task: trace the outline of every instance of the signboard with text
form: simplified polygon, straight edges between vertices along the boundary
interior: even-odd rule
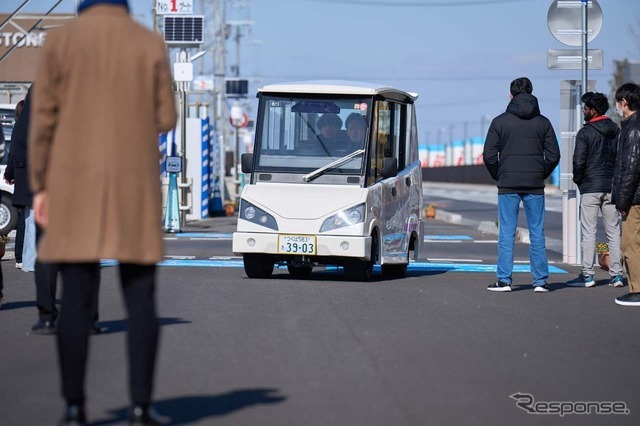
[[[193,14],[193,0],[156,0],[156,14],[160,15],[173,14]]]

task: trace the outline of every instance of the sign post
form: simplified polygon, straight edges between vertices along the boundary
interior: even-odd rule
[[[573,182],[572,161],[576,135],[582,124],[581,96],[589,90],[595,90],[595,82],[589,86],[588,75],[589,62],[594,69],[602,69],[603,54],[601,50],[588,50],[588,43],[597,36],[602,26],[602,12],[597,0],[583,0],[579,1],[563,0],[554,0],[549,8],[547,21],[550,32],[561,43],[571,46],[581,46],[580,56],[575,55],[578,51],[549,49],[548,54],[548,69],[582,69],[582,81],[568,80],[561,82],[560,94],[561,152],[561,172],[560,187],[563,192],[563,263],[579,264],[582,262],[581,241],[581,231],[579,221],[580,194],[577,187]]]
[[[234,196],[237,204],[240,197],[240,189],[241,183],[239,169],[239,162],[240,158],[239,153],[239,129],[245,127],[248,122],[248,117],[238,102],[236,100],[231,108],[229,120],[232,126],[234,127],[235,145],[233,156],[234,163],[233,168],[234,172],[233,175],[235,192]]]
[[[177,156],[168,156],[166,162],[166,169],[169,174],[169,184],[167,194],[167,202],[165,212],[164,231],[172,233],[181,232],[180,214],[179,205],[177,176],[182,171],[182,159]]]

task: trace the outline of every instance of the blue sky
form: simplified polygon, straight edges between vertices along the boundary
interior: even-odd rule
[[[521,76],[530,76],[543,113],[549,118],[559,133],[559,82],[564,79],[581,79],[581,71],[547,70],[547,49],[571,49],[560,43],[550,33],[546,23],[550,0],[252,0],[248,9],[228,8],[229,19],[248,18],[255,23],[242,40],[240,75],[251,80],[251,96],[258,86],[277,82],[327,78],[358,80],[394,86],[407,91],[418,92],[420,96],[417,106],[421,143],[435,143],[439,128],[442,142],[450,140],[449,129],[453,130],[453,139],[462,139],[464,122],[468,122],[468,136],[480,136],[482,117],[493,117],[504,111],[509,99],[508,87],[511,80]],[[599,0],[604,19],[601,31],[589,47],[604,50],[604,69],[590,71],[589,77],[597,82],[596,90],[608,94],[614,59],[640,59],[640,48],[629,30],[633,28],[640,37],[640,0]],[[153,0],[130,0],[132,12],[140,20],[151,25],[150,10]],[[3,0],[0,10],[11,11],[23,0]],[[55,0],[31,0],[42,11]],[[69,10],[75,2],[64,0],[62,10]],[[234,61],[233,47],[230,42],[228,64]],[[200,0],[195,0],[194,11],[200,11]]]

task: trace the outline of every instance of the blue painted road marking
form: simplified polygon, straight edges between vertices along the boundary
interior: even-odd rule
[[[232,233],[175,233],[177,234],[172,234],[174,238],[183,239],[191,239],[195,238],[200,239],[216,239],[221,240],[228,239],[232,239]],[[167,235],[164,236],[167,237]]]
[[[188,239],[206,239],[219,240],[232,239],[232,233],[209,233],[203,232],[199,233],[194,232],[190,233],[178,233],[165,235],[165,238]],[[473,238],[467,235],[425,235],[423,240],[430,241],[443,241],[447,240],[458,241],[456,240],[465,241],[472,240]]]
[[[431,241],[436,240],[440,241],[445,240],[472,240],[472,237],[465,235],[425,235],[424,238],[425,241]]]
[[[428,262],[411,262],[408,267],[408,271],[425,272],[471,272],[492,273],[496,272],[497,265],[493,264],[467,264]],[[243,261],[239,260],[181,259],[168,259],[159,263],[158,266],[187,267],[237,268],[243,268]],[[515,264],[513,270],[514,273],[531,273],[529,264]],[[558,274],[564,274],[568,272],[563,269],[549,265],[549,273]],[[102,267],[116,266],[118,262],[114,260],[101,260]],[[340,270],[340,267],[330,266],[322,269],[327,270]],[[380,265],[375,265],[374,271],[380,272]]]

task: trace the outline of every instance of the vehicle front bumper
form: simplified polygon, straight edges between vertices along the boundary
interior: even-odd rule
[[[353,236],[316,235],[316,254],[312,256],[335,257],[346,257],[359,258],[363,260],[369,260],[371,256],[370,248],[371,246],[371,237]],[[301,254],[278,253],[278,233],[265,233],[235,232],[233,235],[233,242],[232,249],[235,254],[254,253],[261,253],[279,255],[303,255]],[[342,247],[347,243],[349,247],[346,249]]]

